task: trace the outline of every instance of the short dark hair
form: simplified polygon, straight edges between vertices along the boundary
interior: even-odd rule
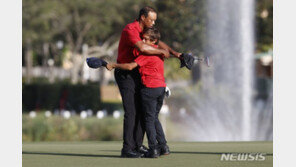
[[[150,28],[146,28],[144,29],[142,34],[145,34],[149,36],[151,41],[152,39],[153,41],[156,40],[156,43],[157,45],[161,37],[160,33],[158,29],[154,27]]]
[[[143,16],[148,17],[148,13],[151,12],[157,13],[155,9],[149,6],[146,6],[144,7],[140,10],[138,20],[140,21],[142,15],[145,15]]]

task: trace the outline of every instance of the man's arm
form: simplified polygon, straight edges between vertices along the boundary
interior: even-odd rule
[[[161,55],[167,58],[171,57],[170,56],[170,54],[168,50],[156,48],[144,43],[141,39],[140,36],[139,32],[135,29],[127,29],[123,31],[123,33],[126,37],[129,44],[136,47],[139,51],[146,55]]]
[[[138,41],[135,45],[137,49],[141,52],[146,55],[162,55],[166,58],[169,58],[170,56],[169,50],[157,48],[154,47],[144,43],[143,41]]]
[[[170,51],[168,52],[178,58],[180,58],[180,57],[182,53],[177,52],[175,51],[166,44],[163,42],[161,41],[160,40],[158,44],[159,48],[164,49],[168,51]]]
[[[135,62],[130,62],[132,63],[122,63],[124,64],[111,63],[107,64],[107,69],[111,71],[113,68],[118,68],[124,70],[132,70],[138,66],[139,65]]]

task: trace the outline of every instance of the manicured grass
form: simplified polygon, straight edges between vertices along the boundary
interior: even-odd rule
[[[272,142],[169,142],[171,153],[170,155],[161,157],[156,159],[150,159],[146,158],[136,159],[120,158],[120,151],[122,146],[122,142],[35,142],[33,143],[23,143],[22,152],[23,152],[22,159],[23,167],[96,167],[100,166],[105,167],[113,167],[117,166],[122,167],[134,167],[138,166],[145,167],[179,167],[183,166],[190,167],[251,167],[269,167],[273,166],[272,162],[273,154],[273,149]],[[263,161],[221,161],[220,158],[222,153],[266,153],[266,159]]]

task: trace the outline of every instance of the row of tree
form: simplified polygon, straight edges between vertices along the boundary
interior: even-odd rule
[[[48,66],[48,59],[53,58],[56,66],[60,65],[63,60],[62,53],[66,50],[71,52],[70,60],[73,65],[71,74],[72,82],[77,82],[79,70],[81,70],[81,62],[77,57],[83,53],[82,45],[87,44],[89,53],[98,56],[108,56],[114,59],[116,58],[117,41],[124,26],[137,18],[139,10],[146,5],[154,7],[158,12],[158,18],[156,24],[160,30],[162,35],[162,40],[179,51],[197,50],[202,51],[204,47],[205,32],[206,26],[206,0],[172,0],[168,1],[152,0],[54,0],[24,0],[23,3],[23,60],[23,64],[27,66],[28,81],[30,81],[30,70],[34,64],[44,66]],[[260,51],[272,46],[272,0],[257,1],[257,12],[256,17],[257,23],[257,39],[258,43],[257,48]],[[172,78],[189,75],[188,71],[183,71],[173,72],[176,65],[176,60],[171,60],[167,62],[168,69],[166,73],[167,77]]]

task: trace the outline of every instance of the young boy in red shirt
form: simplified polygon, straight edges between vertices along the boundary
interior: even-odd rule
[[[148,141],[149,151],[146,157],[156,158],[160,155],[169,155],[169,148],[166,144],[167,142],[163,131],[162,126],[158,118],[159,112],[163,104],[165,93],[165,87],[166,87],[164,75],[164,57],[156,55],[142,55],[136,48],[133,52],[136,59],[131,63],[118,64],[112,63],[107,64],[107,67],[110,71],[114,68],[119,68],[125,70],[131,70],[139,66],[139,72],[141,76],[141,79],[143,86],[140,91],[145,120],[145,125]],[[160,35],[159,31],[155,28],[148,28],[143,30],[143,42],[152,46],[157,47],[157,44],[160,39]]]

